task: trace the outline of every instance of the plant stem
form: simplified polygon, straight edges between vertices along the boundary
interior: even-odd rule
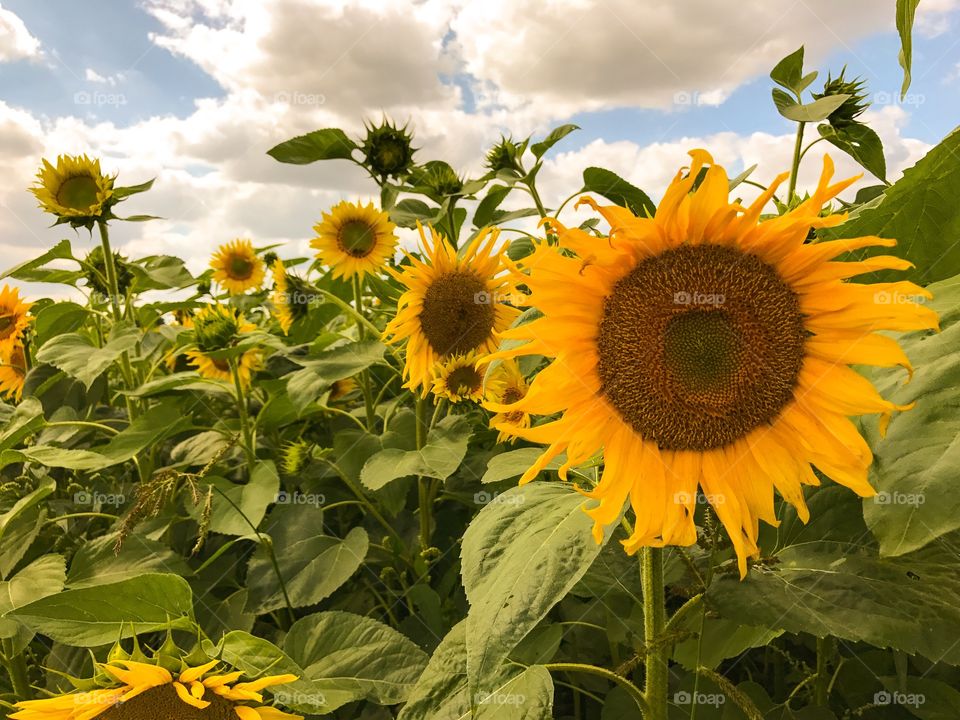
[[[593,675],[604,678],[623,687],[631,696],[642,710],[645,718],[651,717],[650,708],[644,694],[629,679],[607,669],[587,664],[573,663],[549,663],[543,666],[551,671],[560,672],[578,672]]]
[[[432,504],[429,478],[418,477],[419,533],[420,546],[423,552],[430,547],[430,538],[432,530]],[[425,446],[427,434],[427,417],[428,403],[426,398],[416,395],[415,408],[416,447],[419,451]]]
[[[829,696],[830,678],[828,674],[828,663],[833,647],[830,637],[818,638],[816,640],[817,662],[816,677],[814,688],[815,704],[822,707],[827,707]]]
[[[369,370],[364,369],[361,374],[361,387],[364,400],[367,430],[373,431],[375,423],[375,410],[371,388]],[[353,277],[354,304],[358,317],[365,319],[364,310],[362,281],[360,275],[356,273]],[[366,336],[366,329],[363,323],[357,321],[358,340],[363,341]]]
[[[798,125],[795,143],[791,172],[789,180],[787,199],[788,204],[791,202],[794,196],[797,184],[797,180],[800,164],[803,138],[806,122],[800,121]]]
[[[4,639],[2,643],[3,661],[11,682],[12,689],[19,700],[32,700],[33,694],[29,682],[24,656],[20,654],[14,654],[13,639]]]
[[[253,446],[253,440],[249,420],[246,398],[238,369],[236,358],[230,358],[228,362],[230,367],[234,383],[238,413],[243,441],[243,445],[247,456],[248,464],[248,472],[252,472],[255,462],[255,454]]]
[[[644,720],[667,720],[668,663],[665,646],[662,642],[665,626],[665,604],[662,548],[646,547],[642,550],[641,567],[641,576],[643,593],[645,642],[647,651],[645,667],[646,675],[644,695],[649,707]]]

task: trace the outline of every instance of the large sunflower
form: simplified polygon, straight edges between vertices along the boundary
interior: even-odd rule
[[[484,372],[476,365],[480,356],[475,352],[470,352],[464,355],[453,356],[438,363],[434,371],[432,390],[437,397],[445,398],[455,403],[467,400],[477,402],[483,399],[483,390]]]
[[[98,219],[103,215],[105,206],[113,194],[114,178],[103,175],[100,168],[99,159],[92,160],[85,155],[76,156],[60,155],[55,167],[44,158],[42,166],[38,172],[36,184],[29,189],[37,198],[41,209],[65,219]]]
[[[6,355],[11,352],[14,346],[20,343],[20,339],[24,331],[30,325],[30,318],[28,313],[33,303],[24,303],[20,297],[18,289],[5,285],[0,292],[0,354]]]
[[[487,230],[479,234],[460,254],[441,236],[432,231],[433,241],[429,242],[420,226],[424,261],[409,255],[410,264],[398,271],[390,271],[407,289],[398,302],[397,316],[386,326],[383,339],[387,342],[407,341],[404,376],[409,389],[421,388],[424,396],[429,392],[437,364],[454,356],[476,351],[483,354],[496,348],[495,333],[505,330],[520,312],[507,304],[512,289],[503,248],[496,249],[497,230]]]
[[[17,402],[21,399],[27,369],[24,346],[17,342],[8,350],[0,350],[0,394]]]
[[[490,420],[490,427],[499,430],[498,442],[511,442],[516,439],[510,436],[509,430],[513,427],[528,428],[531,422],[529,414],[511,407],[526,396],[529,387],[515,360],[507,359],[498,364],[492,371],[486,381],[484,395],[484,407],[496,413]]]
[[[208,673],[220,663],[215,660],[198,667],[188,667],[175,674],[158,665],[124,660],[98,666],[114,682],[112,687],[70,693],[39,700],[21,701],[15,707],[19,710],[10,716],[11,720],[142,720],[156,718],[167,720],[302,720],[302,716],[286,713],[274,707],[263,705],[262,689],[298,680],[294,675],[268,676],[246,682],[237,682],[243,673],[237,670],[218,675]]]
[[[811,466],[864,497],[875,494],[866,477],[873,455],[848,415],[881,414],[881,429],[894,411],[907,409],[882,398],[868,380],[847,365],[911,366],[896,341],[875,331],[937,329],[937,314],[920,304],[930,293],[909,282],[858,284],[846,280],[877,269],[904,270],[909,262],[889,255],[848,262],[835,260],[853,249],[894,245],[896,241],[872,236],[808,244],[809,229],[840,225],[845,215],[819,216],[822,206],[856,179],[830,184],[834,167],[828,156],[815,194],[790,213],[760,223],[760,215],[786,173],[747,208],[728,201],[728,175],[705,151],[696,150],[688,175],[675,177],[653,218],[639,218],[620,207],[595,207],[612,226],[606,240],[554,223],[561,249],[541,243],[526,263],[532,303],[544,317],[503,333],[505,339],[530,341],[493,357],[541,354],[555,358],[534,380],[526,397],[505,409],[562,417],[529,429],[509,428],[512,434],[550,446],[520,480],[527,483],[558,453],[568,453],[562,474],[603,447],[605,467],[598,486],[586,494],[600,503],[589,511],[598,541],[629,500],[635,515],[634,533],[623,543],[630,554],[642,546],[687,545],[697,541],[693,515],[699,487],[730,534],[744,576],[747,557],[756,554],[759,519],[775,525],[774,488],[808,520],[802,487],[820,483]],[[693,184],[705,165],[710,165],[698,189]]]
[[[237,239],[220,246],[211,258],[210,267],[214,269],[213,280],[218,283],[232,295],[244,294],[249,289],[259,287],[263,280],[265,275],[264,263],[254,250],[251,240],[247,239]]]
[[[323,220],[313,228],[317,235],[309,244],[317,251],[317,257],[324,265],[330,266],[334,278],[349,278],[375,272],[386,264],[393,255],[397,240],[395,226],[388,218],[387,213],[379,210],[371,203],[365,206],[344,201],[333,207],[329,213],[323,213]]]

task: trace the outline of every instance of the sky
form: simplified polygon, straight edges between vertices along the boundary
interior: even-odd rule
[[[705,147],[733,173],[757,163],[754,179],[766,181],[789,167],[795,127],[776,113],[770,99],[769,69],[782,57],[804,44],[807,68],[822,71],[813,88],[841,70],[866,80],[873,105],[865,118],[884,140],[890,179],[895,179],[957,125],[960,114],[960,0],[922,0],[914,33],[913,84],[902,103],[893,0],[739,0],[734,4],[707,0],[122,0],[0,0],[0,265],[6,268],[38,254],[65,236],[83,253],[94,245],[86,231],[52,227],[27,190],[43,157],[85,153],[97,156],[121,186],[156,178],[154,189],[125,203],[120,214],[154,214],[165,219],[146,223],[115,223],[113,244],[130,257],[167,253],[184,257],[195,272],[203,269],[217,244],[247,236],[258,246],[288,242],[284,256],[304,255],[319,215],[341,199],[374,200],[377,187],[346,161],[294,166],[277,163],[264,153],[277,142],[321,127],[338,127],[358,136],[365,118],[379,120],[384,114],[414,129],[419,160],[445,159],[466,176],[481,174],[484,152],[502,134],[543,136],[554,125],[573,121],[582,128],[556,146],[540,175],[541,192],[548,207],[581,187],[582,169],[596,164],[619,173],[657,199],[693,147]],[[812,150],[800,176],[801,188],[816,181],[821,155]],[[837,151],[838,173],[849,175],[860,171]]]

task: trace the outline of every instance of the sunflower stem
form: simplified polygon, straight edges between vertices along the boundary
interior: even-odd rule
[[[630,695],[641,709],[645,718],[651,717],[649,704],[643,693],[629,679],[610,670],[593,665],[576,663],[549,663],[544,666],[547,670],[557,672],[575,672],[593,675],[604,678],[624,688]]]
[[[816,640],[817,662],[814,690],[815,704],[822,707],[826,707],[829,700],[829,690],[831,678],[828,672],[828,665],[833,649],[833,645],[830,637],[818,638]]]
[[[369,370],[365,369],[361,374],[361,385],[365,408],[366,424],[369,431],[373,431],[376,419]],[[355,274],[352,281],[355,307],[358,317],[365,319],[364,309],[362,280],[359,274]],[[366,336],[366,329],[363,323],[357,321],[358,340],[363,341]]]
[[[229,358],[228,361],[233,379],[244,450],[247,456],[248,472],[252,473],[255,463],[255,458],[251,430],[249,421],[246,397],[241,380],[237,363],[235,358]]]
[[[798,125],[795,143],[791,172],[789,182],[787,197],[788,206],[793,199],[797,186],[797,180],[802,154],[802,146],[804,133],[806,122],[800,121]]]
[[[3,661],[11,682],[12,689],[19,700],[30,700],[33,696],[28,677],[24,655],[15,653],[12,639],[4,639],[2,643]]]
[[[641,576],[644,606],[644,622],[646,653],[645,671],[646,675],[644,694],[648,707],[644,716],[646,720],[667,720],[668,663],[665,645],[662,641],[665,628],[665,592],[663,568],[663,548],[645,547],[642,552],[641,563]]]
[[[432,528],[432,504],[429,478],[418,477],[419,532],[419,540],[422,551],[426,551],[430,546],[430,539]],[[427,422],[428,400],[421,395],[417,395],[415,407],[416,447],[418,451],[425,447],[428,427]]]

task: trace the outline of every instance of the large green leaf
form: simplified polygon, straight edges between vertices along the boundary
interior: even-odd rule
[[[173,552],[166,544],[137,534],[131,534],[126,537],[118,553],[116,549],[117,535],[107,535],[87,541],[81,545],[72,558],[66,585],[73,589],[113,583],[132,578],[150,572],[160,573],[167,572],[186,577],[192,573],[182,557]]]
[[[891,420],[885,437],[880,437],[876,422],[864,422],[864,433],[876,455],[870,477],[879,494],[864,501],[864,518],[878,540],[882,555],[901,555],[918,549],[950,532],[960,529],[960,495],[956,492],[957,469],[960,464],[960,352],[960,276],[929,286],[935,297],[931,306],[941,314],[942,333],[915,333],[903,336],[900,341],[915,368],[913,379],[907,384],[905,371],[873,370],[869,376],[882,394],[898,404],[917,403],[914,409],[897,415]]]
[[[355,700],[366,699],[381,705],[389,705],[405,701],[413,685],[424,671],[428,656],[399,631],[370,618],[345,612],[323,612],[306,617],[296,622],[287,633],[283,650],[304,669],[304,677],[325,693],[330,690],[351,694]]]
[[[778,89],[774,89],[772,93],[775,105],[782,116],[796,122],[818,122],[826,119],[851,96],[844,94],[827,96],[805,104],[798,103],[786,93]]]
[[[465,456],[472,431],[470,424],[461,416],[449,416],[441,421],[428,433],[427,442],[420,450],[405,450],[394,448],[385,449],[370,457],[361,471],[361,481],[365,486],[375,490],[398,478],[416,475],[444,480],[456,471]]]
[[[39,532],[46,514],[46,507],[40,502],[56,490],[56,482],[51,478],[45,478],[32,491],[17,499],[13,506],[0,516],[0,578],[7,578],[20,561]]]
[[[913,262],[916,268],[906,272],[885,271],[867,277],[882,280],[910,280],[925,285],[960,274],[960,204],[956,200],[960,193],[960,128],[950,134],[887,190],[877,204],[866,208],[840,226],[820,232],[822,237],[829,239],[874,235],[897,239],[899,243],[894,253]],[[863,254],[890,254],[890,249],[876,249]]]
[[[744,582],[731,575],[717,576],[707,592],[708,604],[727,618],[743,624],[796,633],[805,632],[819,637],[832,636],[920,654],[936,662],[960,663],[960,578],[956,573],[957,556],[952,549],[960,538],[956,533],[946,542],[895,558],[881,558],[861,518],[859,499],[847,489],[832,485],[811,493],[809,502],[812,521],[804,527],[789,508],[779,529],[779,546],[771,553],[776,563],[752,568]]]
[[[544,452],[544,448],[531,447],[512,450],[493,456],[489,461],[481,480],[483,484],[498,482],[503,480],[520,477]],[[561,456],[552,460],[544,468],[552,471],[558,469],[565,460],[565,455],[561,453]]]
[[[517,645],[572,588],[588,569],[602,548],[591,536],[592,521],[583,511],[585,499],[568,484],[534,482],[523,487],[511,488],[486,505],[470,524],[464,536],[461,556],[463,581],[470,607],[466,621],[467,663],[471,691],[479,691]]]
[[[803,75],[804,47],[802,47],[780,60],[770,73],[770,78],[782,87],[793,92],[799,96],[813,81],[817,77],[818,73],[814,71],[805,76]]]
[[[244,536],[254,535],[270,504],[276,501],[280,483],[279,476],[273,461],[260,461],[255,465],[247,484],[238,484],[221,477],[208,478],[215,491],[209,527],[211,531],[227,535]]]
[[[140,339],[140,332],[132,325],[125,324],[115,327],[104,347],[97,347],[88,338],[76,333],[70,333],[57,336],[46,343],[37,353],[37,360],[55,366],[67,374],[81,381],[89,389],[95,379],[115,362],[125,352],[132,350]]]
[[[516,665],[505,665],[497,675],[497,680],[489,687],[477,693],[471,693],[467,680],[466,653],[466,622],[461,622],[450,631],[434,652],[423,673],[410,694],[408,701],[399,714],[398,720],[550,720],[553,716],[553,683],[548,671],[543,666],[532,666],[525,669]]]
[[[0,430],[0,452],[13,447],[42,428],[44,419],[42,406],[39,400],[33,397],[25,397],[10,416],[3,419],[3,424]]]
[[[328,128],[311,132],[291,139],[275,146],[268,151],[269,155],[280,162],[294,164],[308,164],[316,161],[330,159],[350,159],[357,146],[342,130],[335,128]]]
[[[530,147],[531,152],[539,159],[551,148],[570,133],[580,129],[576,124],[565,124],[552,129],[542,141],[532,144]]]
[[[625,207],[638,216],[651,216],[655,214],[656,206],[646,193],[611,171],[603,168],[595,167],[589,167],[583,171],[584,186],[581,192],[594,192],[606,198],[617,205]]]
[[[190,587],[184,578],[171,574],[148,573],[116,583],[65,591],[30,603],[8,614],[36,632],[63,643],[84,647],[93,647],[113,642],[118,638],[170,628],[190,629],[193,611]]]
[[[318,603],[333,593],[359,569],[366,557],[369,541],[366,531],[359,527],[353,528],[343,540],[323,534],[323,509],[310,505],[278,505],[267,520],[264,529],[270,535],[273,551],[292,607],[305,607]],[[261,546],[250,561],[248,568],[248,595],[247,609],[258,614],[263,614],[286,606],[286,598],[277,580],[270,555],[265,547]]]
[[[66,259],[75,260],[72,254],[71,244],[69,240],[63,238],[54,246],[37,257],[19,264],[7,270],[0,275],[0,279],[11,277],[22,280],[30,280],[34,279],[33,271],[44,266],[49,262],[56,259]]]
[[[817,127],[819,134],[825,139],[854,158],[858,163],[879,179],[886,181],[886,165],[881,138],[870,128],[866,125],[858,122],[853,122],[840,127],[835,127],[826,123],[822,124]]]
[[[19,653],[35,634],[18,621],[4,616],[12,611],[34,601],[60,592],[63,587],[66,570],[63,556],[49,553],[38,558],[21,570],[8,581],[0,582],[0,638],[13,642],[14,653]]]
[[[903,80],[901,90],[901,100],[905,95],[911,83],[912,57],[912,31],[916,10],[921,0],[896,0],[896,25],[901,43],[901,47],[898,57],[899,63],[903,70]]]
[[[336,381],[354,376],[373,364],[381,361],[385,347],[378,341],[371,340],[345,344],[306,358],[292,358],[303,368],[288,375],[287,391],[290,398],[299,411],[318,399],[326,389]]]

